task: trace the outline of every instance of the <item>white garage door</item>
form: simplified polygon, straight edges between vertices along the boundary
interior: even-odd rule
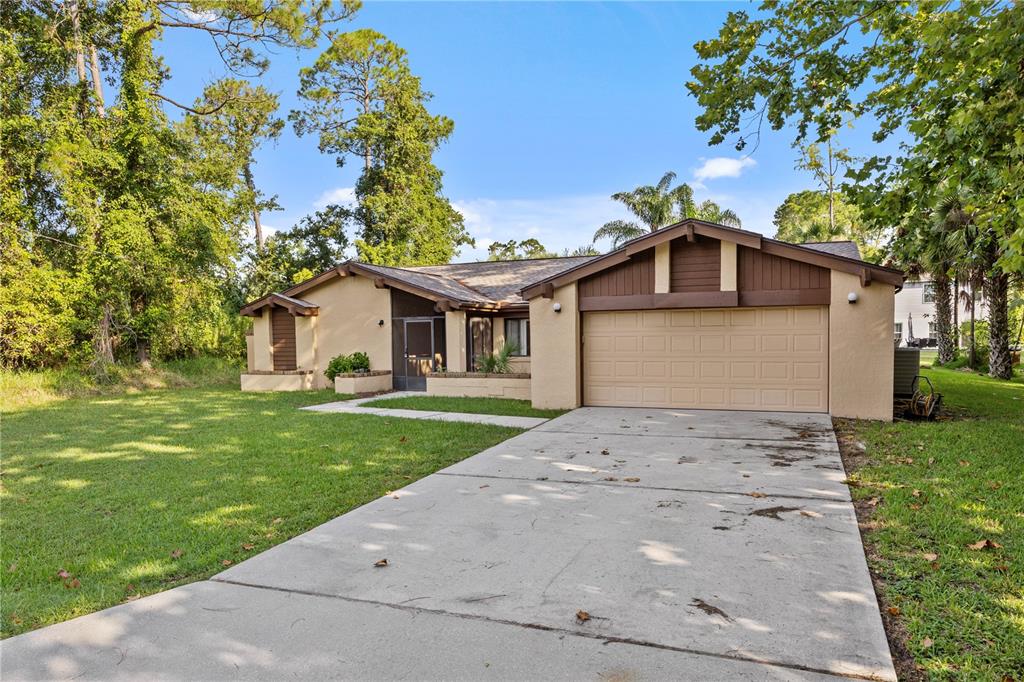
[[[828,306],[804,307],[785,307],[587,312],[583,314],[583,395],[585,405],[828,412]]]

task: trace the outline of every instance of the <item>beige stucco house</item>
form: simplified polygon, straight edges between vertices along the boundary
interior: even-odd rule
[[[826,412],[837,416],[888,420],[892,418],[894,294],[903,286],[902,272],[861,261],[850,243],[791,245],[750,232],[695,220],[684,220],[600,256],[394,268],[349,261],[296,286],[245,305],[241,312],[254,318],[243,390],[286,390],[329,386],[323,373],[332,356],[360,351],[368,352],[378,391],[389,387],[435,393],[529,397],[536,407],[573,408],[581,405]],[[511,376],[472,375],[478,357],[500,348],[507,338],[520,346]]]

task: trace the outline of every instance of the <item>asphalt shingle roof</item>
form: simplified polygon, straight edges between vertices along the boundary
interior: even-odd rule
[[[473,291],[487,301],[506,303],[523,303],[519,293],[525,286],[577,266],[594,258],[593,256],[510,261],[494,261],[428,266],[420,266],[401,269],[388,268],[425,277],[429,277],[435,281],[453,281]]]
[[[852,241],[834,241],[832,242],[815,242],[800,244],[799,245],[818,251],[838,256],[857,260],[861,260],[861,256],[857,244]]]

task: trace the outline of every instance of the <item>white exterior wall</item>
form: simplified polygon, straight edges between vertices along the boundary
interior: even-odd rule
[[[913,332],[915,338],[929,338],[929,323],[935,322],[935,309],[934,302],[924,302],[925,281],[916,282],[906,281],[902,290],[895,295],[894,320],[895,325],[894,334],[899,333],[902,340],[901,345],[905,345],[908,338],[908,314],[913,322]],[[962,324],[970,320],[970,313],[966,306],[958,304],[958,323]],[[979,300],[975,308],[975,320],[986,319],[987,311],[983,302]],[[966,341],[961,337],[961,345]]]

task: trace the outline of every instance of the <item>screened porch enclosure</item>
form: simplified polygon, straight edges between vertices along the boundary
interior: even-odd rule
[[[392,307],[393,383],[395,390],[411,390],[426,391],[426,376],[446,366],[445,316],[436,312],[434,302],[393,288],[391,298]]]

